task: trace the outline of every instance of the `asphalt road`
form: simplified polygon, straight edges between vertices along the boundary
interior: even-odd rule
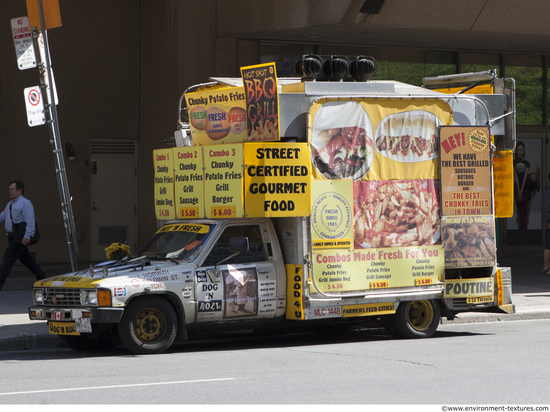
[[[173,347],[165,354],[136,356],[121,348],[99,352],[79,353],[60,348],[5,352],[0,353],[0,404],[226,404],[392,404],[549,405],[548,383],[550,376],[550,319],[520,321],[441,325],[433,338],[417,340],[392,339],[381,331],[360,331],[342,335],[308,334],[258,337],[250,336],[226,339],[194,341]]]

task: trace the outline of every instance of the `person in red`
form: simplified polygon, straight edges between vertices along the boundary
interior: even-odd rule
[[[0,225],[4,222],[8,238],[9,244],[4,254],[2,265],[0,269],[0,291],[11,271],[13,264],[19,259],[23,265],[29,269],[35,276],[38,281],[47,277],[31,255],[28,248],[31,238],[35,232],[35,219],[33,206],[30,200],[26,199],[23,195],[24,191],[24,184],[20,181],[14,181],[9,184],[8,192],[11,200],[0,214]],[[13,238],[13,224],[18,224],[24,222],[27,224],[25,234],[20,243]]]

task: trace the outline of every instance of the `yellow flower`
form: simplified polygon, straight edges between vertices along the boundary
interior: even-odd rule
[[[121,260],[125,257],[129,255],[130,255],[130,249],[129,245],[117,243],[112,243],[109,247],[105,249],[107,258],[109,260]]]

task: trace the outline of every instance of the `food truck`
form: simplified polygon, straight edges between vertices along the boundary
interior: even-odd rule
[[[511,268],[498,266],[495,218],[511,216],[513,187],[510,174],[515,137],[513,79],[498,79],[493,72],[425,79],[426,88],[393,81],[372,81],[371,59],[342,60],[303,56],[297,66],[298,78],[277,78],[274,63],[243,67],[239,78],[216,78],[186,90],[179,103],[175,144],[154,150],[154,198],[158,229],[140,249],[120,260],[107,261],[87,269],[39,281],[33,287],[34,305],[29,308],[30,319],[47,320],[50,332],[62,336],[75,351],[122,344],[133,353],[159,353],[190,336],[241,329],[249,330],[322,327],[384,327],[393,336],[405,338],[430,337],[444,316],[449,319],[464,311],[515,311],[511,298]],[[339,77],[346,64],[356,79]]]

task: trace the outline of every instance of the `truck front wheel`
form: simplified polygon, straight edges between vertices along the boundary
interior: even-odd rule
[[[409,301],[400,303],[395,315],[393,317],[393,321],[396,332],[403,338],[418,338],[429,337],[434,334],[438,326],[440,318],[440,308],[437,302],[433,300],[420,300],[416,301]]]
[[[125,311],[121,321],[118,326],[118,330],[119,338],[127,349],[136,354],[144,354],[161,353],[168,349],[174,341],[177,330],[177,317],[172,307],[163,298],[152,296],[139,299],[130,305]]]

